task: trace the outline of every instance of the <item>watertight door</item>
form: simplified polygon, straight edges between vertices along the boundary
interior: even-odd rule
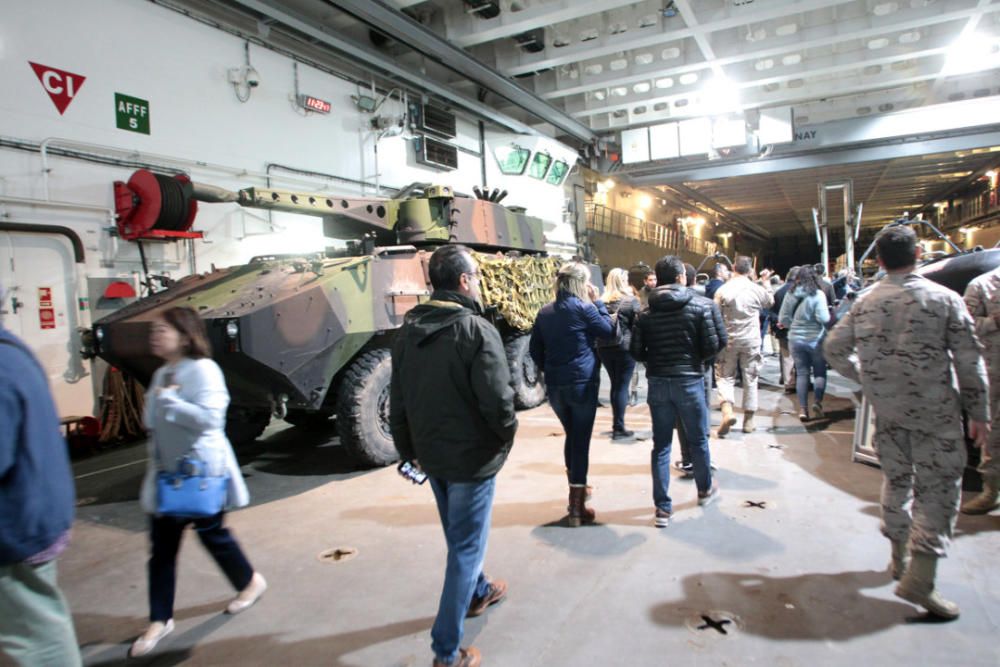
[[[69,241],[58,235],[10,232],[0,232],[0,282],[9,290],[2,306],[5,327],[21,338],[34,352],[46,370],[60,416],[93,414],[93,391],[90,380],[83,381],[87,374],[79,352],[80,342],[77,327],[80,323],[74,257]]]

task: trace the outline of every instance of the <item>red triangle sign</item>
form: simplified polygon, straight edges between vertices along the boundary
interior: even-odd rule
[[[59,69],[28,61],[30,65],[59,112],[62,115],[79,91],[86,77]]]

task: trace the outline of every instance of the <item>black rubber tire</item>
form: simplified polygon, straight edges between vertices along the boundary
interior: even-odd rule
[[[288,423],[296,427],[300,427],[306,429],[321,429],[333,426],[332,415],[327,412],[293,409],[289,409],[284,419]]]
[[[271,416],[269,410],[236,407],[228,410],[225,430],[226,435],[233,447],[237,447],[253,443],[263,432],[270,422]]]
[[[536,407],[544,402],[546,397],[546,391],[542,374],[528,352],[530,335],[523,334],[509,339],[505,342],[505,349],[515,395],[515,405],[517,409],[528,409]]]
[[[358,463],[367,467],[383,467],[400,460],[392,440],[389,424],[389,388],[391,377],[391,358],[389,349],[375,349],[362,354],[353,361],[341,380],[337,397],[336,421],[341,443]]]

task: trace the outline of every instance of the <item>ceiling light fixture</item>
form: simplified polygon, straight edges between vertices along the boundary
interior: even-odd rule
[[[977,33],[965,37],[961,37],[949,48],[942,74],[948,76],[964,74],[991,69],[1000,65],[1000,54],[998,50],[996,41],[981,34]]]
[[[701,90],[701,103],[710,113],[727,113],[741,109],[741,104],[737,88],[726,76],[717,75]]]

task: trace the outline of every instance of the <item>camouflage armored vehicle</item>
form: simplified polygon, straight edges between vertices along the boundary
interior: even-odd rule
[[[538,309],[551,298],[551,284],[560,260],[545,255],[542,221],[498,204],[501,194],[476,191],[477,197],[456,196],[448,187],[412,186],[393,199],[340,198],[251,188],[233,194],[186,182],[188,195],[206,201],[236,201],[243,206],[323,216],[324,236],[349,240],[347,249],[304,256],[258,257],[243,265],[190,276],[94,323],[92,338],[96,354],[146,383],[159,362],[148,351],[148,327],[157,314],[175,305],[196,308],[206,322],[216,359],[225,374],[231,397],[227,431],[234,443],[251,441],[263,431],[273,415],[301,427],[324,425],[334,416],[341,441],[362,464],[383,466],[397,459],[388,427],[390,347],[407,311],[430,296],[427,262],[435,247],[445,243],[462,243],[473,249],[482,274],[481,289],[486,313],[504,338],[519,408],[540,405],[545,395],[543,380],[527,352],[527,335]],[[191,212],[187,205],[173,205],[165,198],[155,226],[179,228],[177,221],[160,220],[168,210]],[[157,197],[147,188],[144,196],[133,195],[130,204],[137,211]],[[119,227],[130,223],[133,213],[119,219]]]

